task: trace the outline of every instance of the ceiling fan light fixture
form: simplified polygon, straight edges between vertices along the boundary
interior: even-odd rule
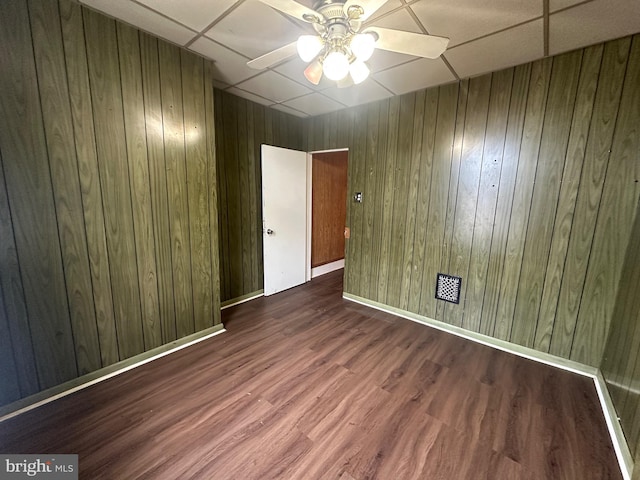
[[[327,55],[323,62],[323,70],[325,75],[331,80],[337,81],[341,80],[347,76],[349,72],[349,61],[347,57],[343,52],[334,50]]]
[[[363,62],[369,60],[374,52],[376,40],[374,34],[370,33],[362,33],[354,35],[351,39],[350,44],[351,50],[358,60]]]
[[[356,85],[361,83],[370,75],[370,70],[366,64],[363,61],[357,60],[350,64],[349,70],[354,83]]]
[[[317,60],[311,63],[304,71],[304,75],[307,80],[314,85],[318,85],[321,79],[323,72],[323,65]]]
[[[297,43],[297,50],[300,57],[303,61],[308,63],[316,57],[320,52],[324,46],[321,37],[314,35],[303,35],[298,38]]]

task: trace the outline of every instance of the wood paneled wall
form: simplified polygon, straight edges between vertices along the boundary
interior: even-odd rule
[[[639,134],[640,114],[640,36],[602,44],[472,79],[309,119],[308,150],[349,147],[349,199],[357,190],[365,193],[363,204],[349,202],[347,223],[351,228],[351,238],[347,243],[345,286],[346,292],[475,331],[590,365],[599,367],[613,313],[618,284],[640,190]],[[435,280],[438,271],[463,277],[463,287],[459,306],[434,300]]]
[[[274,110],[215,89],[215,126],[218,170],[220,179],[218,200],[220,233],[220,292],[223,301],[231,300],[263,289],[262,200],[261,186],[260,145],[265,144],[299,150],[305,150],[304,120],[300,118]]]
[[[640,471],[640,294],[640,205],[639,203],[636,218],[621,275],[618,295],[609,336],[601,368],[631,451],[636,460],[636,470]]]
[[[0,2],[0,45],[2,60],[0,106],[0,404],[8,403],[219,323],[217,189],[214,139],[212,65],[199,57],[66,0],[11,0]]]

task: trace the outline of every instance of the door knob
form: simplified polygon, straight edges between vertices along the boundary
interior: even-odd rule
[[[267,229],[266,231],[267,235],[271,235],[275,232],[271,229]]]

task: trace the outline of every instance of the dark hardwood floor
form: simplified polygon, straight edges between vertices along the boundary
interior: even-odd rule
[[[228,332],[6,421],[0,424],[0,453],[79,453],[81,478],[132,479],[379,479],[622,479],[592,380],[502,352],[341,299],[342,270],[277,295],[256,300],[222,312]]]

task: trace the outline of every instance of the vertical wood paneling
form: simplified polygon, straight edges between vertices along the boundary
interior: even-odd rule
[[[255,292],[263,287],[262,221],[262,201],[260,159],[261,143],[294,149],[307,149],[302,143],[303,135],[303,119],[279,112],[215,89],[214,113],[216,162],[218,185],[218,199],[217,203],[220,234],[219,252],[221,292],[222,302]]]
[[[378,273],[377,286],[378,290],[377,301],[384,303],[388,303],[387,291],[389,283],[390,265],[391,240],[393,224],[394,196],[396,169],[396,164],[398,137],[400,105],[400,99],[397,97],[392,97],[389,101],[388,116],[388,127],[386,141],[384,186],[382,200],[382,207],[381,216],[382,220],[380,258]],[[347,211],[349,216],[350,207],[348,207]],[[352,183],[351,176],[350,183]]]
[[[407,309],[416,312],[420,310],[423,280],[428,261],[426,257],[427,240],[430,234],[429,221],[430,199],[433,186],[432,178],[437,175],[434,160],[434,156],[439,96],[440,89],[428,89],[424,98],[424,119],[420,129],[414,130],[414,143],[418,142],[416,137],[420,138],[419,178],[417,188],[416,211],[414,230],[414,246],[410,273],[411,279]]]
[[[535,340],[535,348],[542,351],[548,351],[554,324],[559,290],[561,285],[572,224],[577,194],[579,189],[585,149],[593,110],[593,104],[602,54],[602,45],[586,49],[583,56],[579,83],[562,179],[548,263],[546,272]]]
[[[426,237],[424,263],[421,267],[424,271],[421,284],[417,287],[421,289],[419,313],[435,319],[437,306],[434,296],[436,274],[441,271],[441,262],[444,255],[444,244],[447,209],[442,207],[447,205],[451,174],[458,175],[453,169],[453,147],[459,95],[460,90],[458,85],[453,84],[438,88],[438,99],[433,156],[432,177],[429,190],[429,207],[426,225]]]
[[[469,80],[465,80],[460,83],[458,91],[455,124],[453,134],[453,139],[450,152],[448,157],[444,157],[451,164],[448,193],[445,207],[445,203],[438,207],[445,210],[445,216],[444,231],[442,245],[442,251],[441,256],[437,259],[439,264],[436,272],[450,272],[449,267],[452,248],[452,237],[453,235],[458,187],[459,178],[460,174],[464,127],[467,110],[467,105],[469,93]],[[439,320],[443,320],[445,306],[444,302],[436,302],[435,318]]]
[[[18,257],[32,341],[37,346],[34,351],[40,388],[47,388],[75,377],[77,369],[65,283],[56,215],[36,72],[28,9],[26,2],[1,2],[0,7],[0,43],[3,47],[3,72],[0,82],[0,147]]]
[[[565,272],[559,294],[558,305],[556,311],[557,324],[554,329],[550,352],[557,355],[568,356],[571,350],[586,273],[593,240],[606,171],[610,156],[611,142],[614,132],[626,67],[630,43],[629,39],[606,45],[604,52],[586,148],[583,156],[580,189],[577,195],[573,226],[569,240],[565,263]]]
[[[29,2],[30,15],[45,134],[49,158],[66,285],[77,365],[80,375],[101,368],[101,362],[87,251],[87,243],[83,221],[83,211],[75,152],[71,114],[62,42],[58,3],[38,0]]]
[[[366,189],[364,214],[349,201],[347,215],[355,224],[363,218],[363,242],[356,248],[347,248],[347,263],[356,265],[344,288],[347,292],[476,331],[597,366],[608,331],[623,255],[629,236],[630,220],[640,188],[635,182],[640,162],[630,153],[637,150],[637,86],[630,83],[638,68],[636,37],[629,55],[630,37],[450,85],[380,101],[366,109],[356,108],[307,120],[309,145],[316,150],[331,147],[331,127],[338,121],[338,136],[347,140],[352,153],[360,150],[358,135],[350,137],[340,123],[367,124],[366,159],[359,152],[349,173],[349,192]],[[454,273],[463,276],[463,305],[453,305],[433,299],[436,272]],[[626,87],[620,101],[623,77]],[[437,114],[430,109],[437,101]],[[370,191],[379,181],[379,191]]]
[[[210,225],[207,168],[207,135],[205,110],[201,105],[205,97],[205,87],[204,63],[201,58],[181,50],[186,161],[191,258],[193,309],[195,332],[205,329],[213,325],[213,307],[212,298],[210,240],[211,229]]]
[[[18,394],[18,398],[35,393],[39,390],[39,385],[32,342],[30,334],[23,286],[15,243],[15,233],[13,229],[6,188],[2,157],[0,156],[0,293],[2,297],[2,310],[0,314],[4,317],[3,331],[6,335],[3,341],[8,343],[3,345],[3,350],[7,363],[2,369],[8,375],[5,379],[7,391],[4,398],[6,402],[13,401],[14,392]],[[13,383],[18,387],[17,393],[13,389]],[[10,376],[13,369],[15,377]]]
[[[366,150],[365,157],[365,181],[363,191],[365,199],[363,206],[363,213],[362,252],[372,252],[375,248],[374,243],[377,236],[375,230],[377,225],[374,221],[375,217],[375,209],[379,193],[377,186],[381,184],[380,179],[382,173],[378,156],[378,139],[379,117],[377,104],[370,104],[367,108]],[[362,257],[361,274],[363,278],[370,278],[373,270],[373,264]],[[370,296],[371,282],[362,282],[360,288],[361,295],[366,297]],[[334,145],[337,145],[337,117],[335,121],[336,126],[335,131],[336,138],[332,140]],[[346,221],[346,198],[344,216]],[[348,180],[345,176],[345,189]],[[344,156],[348,158],[347,152]],[[314,237],[312,232],[312,243]]]
[[[214,115],[215,109],[213,83],[213,62],[206,62],[204,74],[204,101],[206,128],[207,175],[208,181],[207,187],[209,208],[210,244],[211,271],[212,301],[212,321],[213,325],[221,324],[220,299],[220,282],[219,241],[218,234],[220,230],[218,222],[218,192],[219,178],[217,170],[216,158],[215,120]]]
[[[123,117],[123,107],[115,23],[92,11],[84,10],[85,32],[91,86],[93,94],[94,120],[98,161],[102,191],[112,284],[112,291],[120,357],[127,358],[144,351],[144,345],[141,321],[139,288],[132,215],[131,198]]]
[[[18,0],[0,4],[0,36],[3,53],[3,73],[0,86],[0,336],[1,405],[11,402],[176,339],[175,305],[182,307],[179,336],[220,323],[217,224],[214,115],[211,63],[179,49],[68,1]],[[181,283],[174,288],[174,265],[180,266]],[[196,303],[196,322],[194,326],[193,299]],[[167,173],[165,154],[171,167]],[[169,204],[167,181],[172,195]]]
[[[500,182],[500,175],[506,131],[509,104],[513,79],[513,70],[509,69],[493,74],[492,79],[484,147],[483,151],[477,204],[473,232],[473,238],[471,248],[464,308],[463,326],[470,330],[479,331],[487,274],[489,253],[496,210],[497,199]]]
[[[167,186],[167,175],[164,146],[164,126],[162,112],[158,49],[158,40],[146,34],[140,32],[141,67],[144,104],[144,115],[146,134],[152,220],[157,273],[157,281],[159,301],[159,316],[163,344],[177,339],[171,244],[171,237],[169,221],[169,206]]]
[[[79,179],[82,192],[83,210],[96,320],[102,366],[107,366],[117,362],[119,357],[112,297],[111,278],[107,246],[101,188],[98,168],[91,93],[90,89],[82,13],[82,9],[77,3],[64,1],[60,3],[61,20],[75,147],[77,158]]]
[[[492,75],[486,75],[475,78],[470,81],[461,153],[461,160],[459,181],[457,192],[451,251],[448,268],[445,273],[462,277],[465,283],[468,279],[469,265],[473,240],[476,207],[478,199],[478,195],[489,104]],[[450,323],[460,326],[462,322],[466,293],[470,288],[466,284],[460,292],[460,305],[450,304],[445,305],[443,318]]]
[[[148,163],[141,67],[141,58],[138,31],[122,24],[118,24],[117,29],[119,60],[121,75],[124,121],[131,193],[137,265],[141,305],[141,312],[144,346],[146,350],[162,345],[162,332],[159,311],[156,259],[153,232],[149,168]]]
[[[431,162],[422,162],[423,135],[424,125],[426,91],[415,92],[414,103],[414,112],[412,124],[410,150],[408,156],[408,166],[407,179],[408,183],[405,188],[407,197],[407,214],[404,229],[404,236],[403,257],[401,274],[399,307],[406,310],[408,308],[413,272],[416,268],[413,263],[416,225],[418,198],[420,193],[419,188],[421,173],[430,178]],[[419,242],[416,246],[419,250],[421,246]]]
[[[189,222],[188,195],[185,150],[185,135],[183,105],[183,94],[180,55],[180,50],[174,46],[163,42],[158,44],[159,50],[160,80],[164,134],[165,159],[167,172],[167,185],[169,205],[169,221],[171,236],[171,241],[177,336],[179,338],[194,332],[193,303],[191,269],[191,256]]]
[[[501,161],[500,178],[489,256],[484,298],[482,308],[480,332],[487,335],[493,335],[494,331],[499,300],[502,275],[505,263],[505,256],[513,198],[519,162],[519,156],[527,103],[529,82],[531,71],[531,63],[515,68],[510,101],[504,150]]]
[[[634,36],[632,43],[616,124],[602,195],[600,200],[595,232],[587,269],[584,290],[587,294],[582,296],[575,336],[570,355],[571,359],[595,366],[600,362],[610,323],[625,252],[628,243],[640,190],[640,162],[637,155],[640,150],[640,84],[637,80],[640,76],[640,36]],[[625,51],[620,44],[620,50]]]
[[[533,347],[536,325],[542,293],[545,271],[548,262],[553,226],[574,106],[582,53],[582,50],[554,57],[542,134],[537,163],[532,200],[529,209],[529,218],[525,240],[525,244],[511,335],[511,341],[528,347]]]
[[[504,266],[502,273],[500,291],[500,301],[497,312],[494,330],[494,336],[501,339],[509,339],[511,335],[518,283],[521,271],[526,231],[528,222],[544,116],[551,69],[552,59],[543,59],[532,64],[525,120],[522,133],[515,189],[512,204]]]

